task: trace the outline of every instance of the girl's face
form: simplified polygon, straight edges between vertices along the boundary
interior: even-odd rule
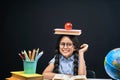
[[[62,38],[59,45],[59,50],[62,55],[67,58],[68,58],[72,55],[74,50],[75,50],[74,47],[73,42],[68,38],[70,37],[65,36],[63,37]]]

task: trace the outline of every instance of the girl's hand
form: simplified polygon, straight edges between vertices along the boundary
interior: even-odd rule
[[[82,51],[82,53],[86,52],[88,48],[88,44],[83,44],[80,46],[79,53],[81,53]]]

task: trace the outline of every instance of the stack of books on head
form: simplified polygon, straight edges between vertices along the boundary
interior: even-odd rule
[[[70,77],[70,76],[62,74],[56,74],[52,80],[87,80],[86,76],[84,75],[78,75]]]
[[[15,71],[10,73],[13,75],[9,78],[6,78],[6,80],[43,80],[43,76],[39,74],[24,74],[24,71]]]

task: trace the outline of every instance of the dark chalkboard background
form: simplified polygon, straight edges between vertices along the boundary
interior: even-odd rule
[[[90,0],[41,0],[5,0],[0,2],[0,55],[0,62],[1,60],[0,69],[0,76],[1,80],[7,77],[11,77],[10,71],[16,71],[23,70],[23,66],[22,61],[18,55],[19,52],[23,50],[31,50],[34,48],[39,48],[44,51],[44,54],[39,60],[37,68],[37,72],[41,74],[42,72],[48,64],[49,60],[53,57],[54,48],[55,46],[56,40],[58,36],[53,34],[53,30],[56,28],[64,28],[64,24],[68,21],[72,22],[74,30],[75,29],[80,29],[82,30],[82,34],[79,38],[81,43],[88,43],[89,45],[89,49],[86,53],[85,56],[87,68],[88,69],[94,70],[96,73],[96,77],[99,78],[109,78],[109,77],[105,71],[104,66],[104,59],[107,53],[112,49],[118,47],[120,47],[120,1],[118,0],[98,0],[96,1]]]

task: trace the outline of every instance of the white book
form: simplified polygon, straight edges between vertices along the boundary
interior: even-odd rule
[[[68,75],[60,74],[56,74],[52,80],[87,80],[86,76],[84,75],[78,75],[70,77]]]

